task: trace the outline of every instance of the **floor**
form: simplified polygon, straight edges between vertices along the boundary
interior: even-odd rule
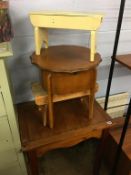
[[[69,148],[63,149],[59,149],[46,153],[45,156],[40,159],[40,167],[41,175],[83,175],[92,175],[92,171],[94,159],[96,152],[96,148],[98,144],[98,141],[94,139],[92,139],[87,141],[86,141],[79,144],[75,146]],[[100,174],[101,175],[107,175],[109,174],[105,166],[103,164],[102,166]]]

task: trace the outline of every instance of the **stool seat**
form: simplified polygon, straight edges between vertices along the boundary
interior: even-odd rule
[[[55,72],[64,72],[71,73],[75,72],[84,71],[91,69],[94,67],[95,67],[101,62],[101,58],[100,54],[96,53],[94,62],[91,62],[90,59],[90,49],[85,47],[68,45],[59,45],[57,46],[52,46],[46,49],[44,47],[41,51],[41,53],[40,55],[36,55],[34,52],[32,56],[31,55],[31,60],[33,64],[36,64],[39,68],[50,71]]]

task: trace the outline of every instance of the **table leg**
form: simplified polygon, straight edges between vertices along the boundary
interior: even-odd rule
[[[29,175],[39,175],[38,161],[36,153],[36,151],[31,151],[27,153],[28,163],[28,171]]]
[[[104,130],[103,129],[101,140],[100,138],[100,142],[98,146],[96,151],[96,155],[94,163],[93,171],[93,175],[99,175],[102,161],[104,153],[104,149],[105,145],[106,141],[105,143],[108,133],[108,129]]]

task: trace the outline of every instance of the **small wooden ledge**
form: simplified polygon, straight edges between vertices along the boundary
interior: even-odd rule
[[[131,54],[127,54],[125,55],[120,55],[116,57],[116,61],[117,61],[125,66],[130,69],[131,69]]]
[[[31,85],[33,96],[34,96],[36,105],[41,106],[47,104],[48,104],[49,100],[48,102],[48,94],[42,87],[40,83],[32,83]],[[53,102],[57,102],[71,99],[83,97],[89,95],[90,95],[90,91],[88,90],[84,92],[79,92],[72,94],[74,93],[70,94],[60,95],[62,96],[58,95],[54,95],[53,100]],[[96,83],[95,91],[97,92],[99,87],[98,83]]]

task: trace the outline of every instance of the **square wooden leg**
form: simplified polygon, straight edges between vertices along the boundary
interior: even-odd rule
[[[32,151],[25,153],[27,154],[28,162],[28,167],[27,165],[28,169],[28,174],[31,175],[39,175],[38,161],[36,153],[36,151]]]
[[[100,142],[98,146],[96,151],[96,155],[94,163],[93,171],[93,175],[99,175],[100,174],[100,170],[103,157],[104,153],[105,142],[108,134],[108,129],[105,130],[104,129],[101,137]]]

